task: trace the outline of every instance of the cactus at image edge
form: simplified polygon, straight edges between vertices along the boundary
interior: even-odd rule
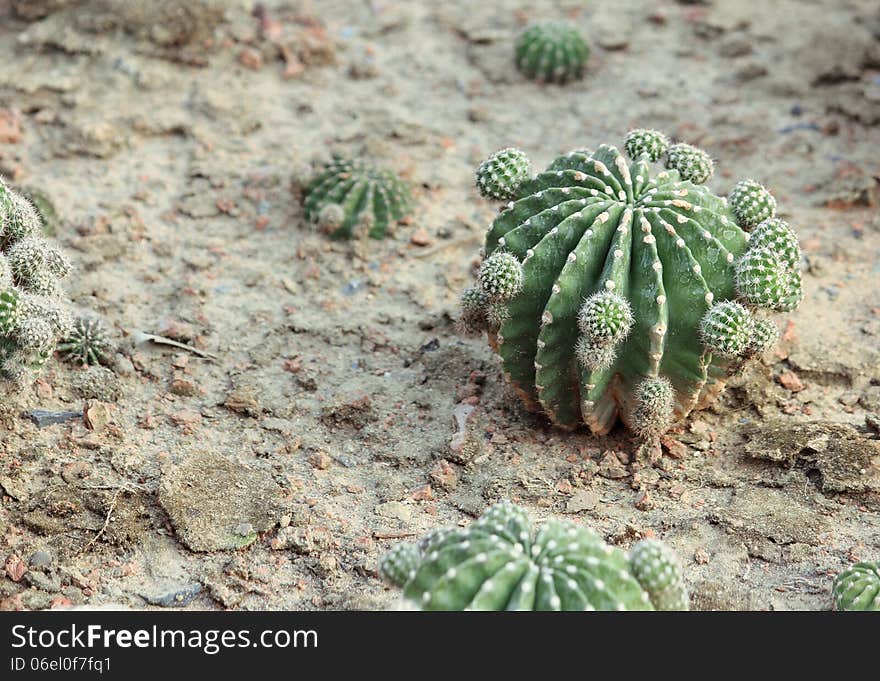
[[[602,145],[593,153],[580,149],[555,159],[547,170],[508,189],[512,197],[494,221],[486,237],[478,280],[462,297],[462,327],[471,333],[486,329],[491,347],[500,355],[505,376],[532,411],[543,411],[557,425],[571,429],[584,422],[596,433],[607,433],[619,417],[647,443],[657,444],[662,433],[693,410],[707,406],[723,388],[726,378],[742,369],[745,362],[771,348],[780,335],[768,313],[792,311],[803,298],[798,238],[785,222],[774,217],[776,202],[766,189],[752,181],[737,184],[727,201],[700,184],[712,176],[712,161],[706,152],[684,144],[671,145],[665,134],[650,130],[633,130],[624,143],[630,161],[614,146]],[[667,169],[652,174],[651,161],[662,162]]]
[[[380,240],[401,220],[407,216],[413,203],[410,188],[391,171],[374,166],[364,161],[335,158],[326,165],[309,184],[304,193],[304,208],[307,219],[317,224],[320,230],[339,240],[364,235]]]
[[[515,44],[515,59],[517,67],[528,77],[541,82],[562,83],[582,77],[590,52],[589,48],[580,32],[573,26],[563,22],[542,22],[527,27],[518,37]]]
[[[399,544],[380,559],[380,575],[395,586],[401,587],[408,605],[423,610],[622,610],[687,609],[688,604],[677,562],[665,546],[655,555],[642,550],[634,563],[624,552],[608,545],[589,529],[570,521],[549,520],[535,529],[524,509],[505,501],[492,506],[467,527],[435,531],[418,543]]]
[[[834,609],[838,611],[880,611],[880,563],[874,562],[859,562],[840,573],[835,579],[832,592]]]
[[[42,220],[30,202],[12,190],[0,179],[0,378],[20,389],[28,385],[51,356],[59,339],[68,333],[71,323],[71,317],[63,298],[60,282],[70,271],[70,265],[65,256],[42,236]]]
[[[682,569],[677,556],[672,549],[662,542],[654,539],[645,539],[635,545],[629,555],[631,570],[643,588],[650,596],[652,603],[657,610],[689,610],[689,596],[684,582]]]

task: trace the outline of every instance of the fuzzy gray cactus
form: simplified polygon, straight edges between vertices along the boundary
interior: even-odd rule
[[[526,28],[517,38],[515,46],[515,60],[520,71],[530,78],[541,82],[562,83],[579,78],[583,75],[590,52],[589,47],[577,28],[568,23],[551,21],[534,24]]]
[[[42,235],[42,221],[34,206],[0,180],[0,377],[20,388],[29,384],[51,356],[59,339],[69,332],[72,320],[63,298],[60,282],[70,271],[70,264],[62,252],[48,242]]]
[[[376,167],[364,161],[335,158],[326,165],[309,184],[304,193],[304,206],[306,217],[318,225],[319,229],[336,239],[346,239],[363,234],[376,239],[382,239],[397,222],[405,218],[411,209],[413,201],[409,186],[389,170]]]
[[[590,530],[571,521],[549,520],[535,529],[524,509],[505,501],[494,505],[468,527],[436,531],[417,544],[398,544],[380,560],[380,575],[392,584],[401,588],[409,606],[425,610],[617,610],[688,609],[680,569],[667,549],[640,550],[634,564],[624,552],[608,545]]]
[[[880,562],[859,562],[840,573],[835,579],[832,592],[834,609],[840,611],[880,611]]]
[[[614,146],[602,145],[594,152],[576,150],[554,160],[546,170],[508,189],[513,197],[496,217],[486,237],[477,282],[462,299],[463,327],[470,331],[486,329],[491,347],[500,355],[505,376],[532,411],[544,411],[556,425],[571,429],[584,422],[594,433],[607,433],[619,418],[642,437],[653,457],[661,434],[692,410],[707,407],[723,388],[726,378],[742,369],[745,361],[769,350],[779,337],[769,313],[793,311],[802,298],[798,238],[785,222],[774,217],[776,202],[764,188],[752,182],[738,185],[730,201],[712,194],[703,184],[714,172],[710,155],[687,144],[672,144],[661,131],[633,130],[625,140],[629,161]],[[660,162],[667,168],[652,175],[651,162]]]

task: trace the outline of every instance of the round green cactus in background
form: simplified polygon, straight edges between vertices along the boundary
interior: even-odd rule
[[[562,22],[542,22],[527,27],[517,38],[515,46],[515,57],[517,66],[527,77],[543,82],[557,83],[561,84],[582,77],[590,52],[588,45],[578,30],[570,24]]]
[[[58,343],[57,350],[61,356],[70,361],[84,365],[96,365],[106,363],[108,354],[112,348],[112,344],[104,324],[99,319],[92,317],[78,317],[74,321],[68,334]]]
[[[840,611],[880,611],[880,563],[874,562],[861,562],[853,565],[839,574],[835,579],[832,592],[834,609]]]
[[[590,530],[571,521],[548,520],[535,529],[524,509],[505,501],[496,504],[465,529],[446,529],[432,533],[419,543],[398,545],[380,559],[380,575],[389,582],[403,588],[404,597],[412,607],[425,610],[619,610],[688,609],[687,599],[677,562],[666,548],[657,551],[663,566],[639,560],[641,579],[631,569],[632,562],[625,553],[608,545]],[[678,600],[672,595],[677,588]]]
[[[739,201],[740,219],[725,199],[712,194],[702,183],[712,174],[712,162],[707,153],[685,144],[673,144],[659,131],[635,130],[626,137],[629,162],[614,146],[602,145],[594,153],[571,152],[554,160],[547,170],[521,183],[487,232],[476,290],[468,294],[465,316],[485,321],[491,347],[500,355],[505,376],[532,411],[543,411],[556,424],[570,429],[583,422],[597,433],[607,433],[618,418],[654,445],[665,429],[694,409],[706,407],[723,388],[725,379],[742,368],[744,361],[770,349],[779,336],[774,323],[763,316],[774,311],[792,311],[803,298],[797,237],[787,224],[772,216],[776,203],[750,185],[736,194],[758,196],[761,210],[752,209],[753,199]],[[668,169],[652,174],[651,161],[662,162]]]
[[[335,158],[311,180],[304,193],[304,209],[307,218],[318,225],[319,229],[338,239],[345,239],[364,234],[376,239],[382,239],[397,222],[405,218],[411,209],[413,201],[410,188],[391,171],[376,167],[364,161]]]

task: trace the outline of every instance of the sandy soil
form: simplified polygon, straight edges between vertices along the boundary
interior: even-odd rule
[[[684,3],[626,0],[613,3],[517,2],[270,1],[258,17],[248,0],[192,4],[183,14],[170,2],[0,0],[0,170],[21,187],[47,195],[58,214],[51,226],[79,268],[69,287],[77,307],[99,313],[112,328],[118,350],[111,371],[84,371],[56,360],[30,392],[3,398],[0,430],[0,609],[34,609],[78,605],[147,608],[333,609],[389,607],[396,597],[375,576],[376,558],[392,542],[444,524],[465,523],[496,499],[509,496],[540,517],[566,513],[623,547],[652,532],[680,551],[697,608],[828,609],[832,576],[855,560],[880,555],[880,409],[880,163],[880,14],[872,0]],[[734,381],[718,405],[689,419],[656,469],[631,473],[631,440],[622,428],[603,438],[557,431],[523,409],[503,385],[498,363],[483,341],[455,335],[457,293],[471,280],[479,243],[493,212],[472,187],[474,164],[499,147],[518,144],[539,164],[574,147],[620,142],[632,126],[657,127],[708,150],[719,162],[712,188],[723,194],[742,176],[765,181],[802,238],[807,265],[805,304],[792,316],[779,352]],[[305,222],[291,178],[303,162],[324,160],[334,151],[375,158],[414,182],[419,199],[414,219],[386,241],[332,243]],[[512,37],[528,19],[569,17],[587,34],[594,49],[586,78],[563,88],[523,80],[511,63]],[[451,449],[456,405],[476,401],[461,452]],[[29,413],[84,409],[86,416],[39,429]],[[160,334],[210,353],[209,358],[142,340],[142,333]]]

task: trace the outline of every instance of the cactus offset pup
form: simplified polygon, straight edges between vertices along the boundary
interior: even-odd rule
[[[409,187],[389,170],[379,168],[363,161],[335,158],[318,173],[305,190],[304,210],[307,218],[318,225],[320,230],[337,239],[346,239],[367,234],[370,238],[381,239],[392,229],[396,223],[406,217],[412,207],[412,198]]]
[[[630,556],[608,545],[590,530],[571,521],[549,520],[535,530],[525,510],[508,502],[500,502],[491,507],[467,528],[434,531],[416,544],[399,544],[379,560],[379,573],[388,582],[403,589],[404,598],[410,606],[424,610],[553,610],[557,611],[687,609],[689,604],[678,561],[667,546],[653,540],[636,544]]]
[[[504,374],[531,410],[545,412],[555,424],[571,429],[584,422],[595,433],[607,433],[619,417],[646,441],[656,443],[662,433],[692,410],[707,406],[744,362],[770,348],[779,336],[776,326],[766,315],[794,310],[802,298],[799,240],[785,222],[775,217],[776,201],[765,188],[750,179],[735,186],[727,200],[714,195],[703,184],[713,173],[713,162],[706,152],[686,144],[671,144],[664,134],[649,130],[632,130],[624,144],[629,160],[614,146],[601,145],[594,153],[581,149],[555,159],[545,171],[511,186],[521,172],[500,172],[498,154],[480,168],[496,168],[493,176],[506,182],[503,195],[511,197],[487,233],[477,284],[462,295],[462,327],[469,332],[484,330],[503,363]],[[479,180],[476,186],[488,198],[502,193],[486,187],[502,184]],[[516,159],[516,168],[526,167],[523,153],[501,152],[504,159]],[[652,173],[651,162],[663,162],[665,170]]]
[[[71,317],[64,302],[60,281],[70,272],[70,265],[65,256],[44,238],[42,232],[42,220],[30,202],[14,192],[0,179],[0,377],[18,388],[26,387],[52,355],[59,339],[68,334],[71,324]]]

